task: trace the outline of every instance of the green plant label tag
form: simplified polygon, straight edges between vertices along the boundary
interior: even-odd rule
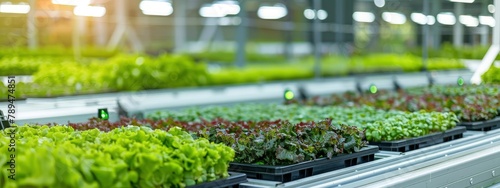
[[[105,109],[98,109],[98,118],[104,120],[108,120],[109,118],[109,114],[107,108],[103,108]]]
[[[465,85],[464,84],[464,79],[461,77],[459,77],[457,82],[459,86]]]
[[[288,90],[285,90],[284,96],[285,100],[292,100],[294,98],[294,94],[291,90],[287,89]]]
[[[376,85],[375,84],[371,84],[370,88],[369,89],[370,92],[374,94],[378,91],[378,89]]]

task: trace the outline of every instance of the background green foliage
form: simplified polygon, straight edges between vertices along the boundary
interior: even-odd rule
[[[304,57],[287,61],[282,56],[274,55],[261,55],[253,53],[248,54],[248,60],[246,68],[236,68],[232,64],[234,52],[206,53],[183,55],[161,54],[157,56],[153,56],[142,54],[126,54],[94,48],[88,48],[84,49],[80,58],[75,58],[72,50],[59,47],[53,47],[36,50],[13,48],[0,51],[0,76],[15,75],[33,75],[33,83],[19,83],[16,87],[16,94],[17,98],[38,97],[50,97],[66,95],[126,91],[134,91],[154,89],[203,86],[240,84],[287,80],[308,79],[313,78],[315,62],[312,57]],[[423,67],[422,58],[409,54],[370,54],[363,56],[355,56],[351,58],[333,55],[326,56],[322,59],[321,72],[322,77],[342,76],[353,74],[389,72],[410,72],[421,71]],[[433,58],[428,60],[429,70],[458,69],[465,68],[459,60],[446,58]],[[6,90],[5,86],[0,85],[0,91]]]

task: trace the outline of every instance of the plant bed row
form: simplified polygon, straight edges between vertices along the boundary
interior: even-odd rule
[[[346,107],[361,106],[372,106],[378,109],[387,110],[397,110],[414,112],[423,110],[427,111],[442,112],[453,112],[458,116],[461,122],[474,122],[490,120],[500,115],[500,96],[499,94],[500,86],[496,85],[490,85],[488,86],[471,86],[449,87],[435,86],[428,89],[401,91],[397,92],[383,91],[373,94],[364,93],[362,94],[350,92],[342,94],[337,94],[326,97],[315,97],[301,103],[311,106],[342,106]],[[299,103],[299,101],[289,102],[290,103]]]
[[[466,131],[466,127],[456,127],[441,133],[434,133],[419,137],[409,139],[394,141],[372,142],[368,144],[373,145],[379,146],[379,150],[391,151],[402,152],[406,152],[411,151],[430,146],[453,140],[458,139],[463,137],[463,133]]]
[[[205,138],[211,142],[223,144],[231,147],[235,150],[236,154],[233,162],[242,163],[268,165],[287,165],[316,159],[325,157],[330,158],[340,154],[346,154],[358,152],[361,148],[365,147],[367,142],[363,140],[364,136],[362,131],[353,126],[348,126],[344,124],[336,124],[329,120],[314,122],[305,122],[293,124],[287,121],[275,120],[277,121],[260,121],[256,122],[248,121],[231,122],[226,120],[218,119],[212,121],[194,122],[190,122],[176,121],[171,119],[158,121],[146,119],[142,120],[123,118],[120,121],[112,123],[94,118],[85,123],[71,123],[68,125],[80,130],[97,129],[104,131],[110,131],[127,125],[138,126],[146,126],[155,129],[169,130],[174,127],[180,127],[189,132],[195,138]]]
[[[69,126],[84,130],[96,128],[105,131],[109,131],[127,125],[146,126],[156,129],[168,130],[172,127],[180,127],[190,132],[194,138],[203,137],[214,143],[220,143],[230,146],[235,150],[236,156],[234,162],[230,163],[229,171],[244,173],[250,178],[286,182],[295,180],[313,175],[363,163],[374,160],[374,154],[379,151],[377,146],[366,146],[366,142],[362,141],[363,132],[354,127],[341,124],[337,125],[328,120],[319,122],[305,122],[294,124],[284,121],[264,121],[254,122],[248,121],[232,122],[220,119],[198,122],[185,122],[170,120],[154,120],[146,119],[140,120],[123,118],[118,122],[113,123],[93,118],[87,123],[68,124]],[[274,173],[265,175],[271,169],[275,169]],[[261,172],[263,168],[267,170]],[[250,169],[258,169],[253,171]]]
[[[377,146],[365,146],[361,139],[364,135],[353,127],[346,126],[341,124],[334,125],[332,120],[319,122],[305,122],[294,124],[284,121],[262,121],[258,122],[246,121],[229,121],[221,119],[193,121],[178,121],[171,118],[163,120],[154,120],[150,119],[140,120],[122,118],[120,122],[111,123],[106,121],[95,119],[83,124],[70,124],[70,126],[83,130],[97,128],[107,131],[126,125],[148,126],[154,129],[163,129],[167,130],[173,126],[182,127],[196,137],[203,137],[215,143],[222,143],[232,147],[236,153],[236,161],[230,164],[229,171],[245,173],[250,178],[286,182],[366,162],[373,160],[373,156],[378,150]],[[443,137],[450,132],[454,132],[458,128],[448,131],[429,135],[441,135],[441,142],[445,141]],[[330,144],[336,142],[344,140],[343,144]],[[452,134],[452,138],[460,138]],[[313,144],[320,140],[321,144]],[[393,144],[398,141],[389,141]],[[379,112],[375,110],[373,114]],[[243,112],[240,108],[239,113]]]
[[[442,135],[448,134],[443,132],[453,128],[457,120],[455,115],[451,113],[429,113],[425,112],[411,113],[395,111],[387,112],[369,107],[348,109],[342,108],[329,108],[294,106],[268,105],[254,105],[233,108],[225,107],[214,107],[202,109],[191,109],[181,112],[165,112],[156,114],[152,119],[139,120],[122,118],[120,122],[112,123],[96,119],[83,124],[70,124],[70,126],[80,129],[90,129],[97,128],[106,131],[125,125],[149,126],[154,129],[168,129],[173,126],[181,127],[190,132],[195,137],[202,137],[216,143],[222,143],[232,147],[236,153],[235,161],[230,166],[230,171],[246,173],[248,177],[252,178],[286,182],[356,164],[373,160],[373,154],[378,151],[378,147],[363,147],[367,144],[361,140],[364,136],[361,127],[372,140],[400,140],[406,137],[411,138],[437,134]],[[360,128],[345,125],[347,124],[356,125]],[[319,121],[325,117],[327,121]],[[333,117],[337,120],[327,119]]]
[[[460,86],[450,85],[435,85],[431,87],[419,87],[406,89],[406,92],[410,94],[431,94],[436,95],[455,96],[478,95],[486,95],[494,97],[500,98],[500,85],[490,84],[483,84],[481,85],[464,85]]]
[[[380,150],[375,146],[368,146],[355,153],[349,154],[342,154],[330,159],[326,158],[322,158],[311,161],[306,161],[291,165],[279,166],[257,165],[253,164],[231,163],[229,169],[231,171],[246,173],[248,178],[283,182],[288,182],[320,174],[347,167],[372,161],[374,160],[374,154]]]
[[[360,107],[349,107],[351,108],[329,106],[325,107],[311,106],[287,105],[241,105],[232,107],[220,107],[192,108],[177,112],[169,112],[165,111],[156,113],[148,117],[156,120],[172,118],[180,121],[199,122],[220,118],[232,121],[251,121],[274,120],[284,119],[295,123],[307,121],[320,121],[325,119],[329,119],[333,122],[340,124],[354,125],[365,132],[366,139],[371,142],[390,141],[399,140],[423,136],[432,133],[445,131],[454,128],[459,120],[454,113],[428,112],[421,111],[415,112],[406,112],[394,110],[385,111],[366,106]]]
[[[220,144],[211,143],[205,139],[193,139],[189,133],[183,131],[179,128],[173,128],[168,131],[158,130],[152,130],[146,127],[121,127],[107,132],[103,132],[96,129],[83,131],[79,131],[67,126],[33,126],[28,125],[5,129],[0,132],[0,149],[7,152],[10,142],[11,131],[15,133],[16,140],[15,167],[15,182],[7,177],[12,173],[6,170],[0,171],[0,187],[90,187],[94,188],[103,187],[187,187],[229,177],[227,169],[235,154],[231,148]],[[0,165],[2,169],[9,169],[10,162],[6,155],[0,155]]]

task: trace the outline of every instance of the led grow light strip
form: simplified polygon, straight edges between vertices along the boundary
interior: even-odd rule
[[[74,9],[73,13],[78,16],[98,17],[100,17],[104,16],[106,12],[106,8],[105,7],[93,6],[78,6]]]
[[[5,3],[0,4],[0,12],[3,13],[21,14],[27,14],[30,10],[30,5],[22,3],[20,4],[12,4],[9,2]]]

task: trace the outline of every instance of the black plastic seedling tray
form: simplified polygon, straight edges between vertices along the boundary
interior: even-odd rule
[[[239,188],[239,184],[248,182],[246,174],[241,173],[229,172],[230,176],[229,177],[213,181],[191,186],[188,186],[188,188]]]
[[[500,117],[497,117],[491,120],[474,122],[463,122],[459,123],[459,126],[465,126],[467,130],[480,131],[488,131],[500,128]]]
[[[466,131],[466,127],[455,127],[455,128],[448,130],[444,132],[434,133],[426,135],[419,137],[402,140],[392,141],[374,142],[370,142],[370,145],[375,145],[379,146],[380,150],[388,151],[405,152],[414,150],[446,142],[453,140],[458,139],[463,137],[463,133]]]
[[[324,158],[299,163],[285,166],[273,166],[252,164],[234,163],[230,163],[229,170],[246,174],[248,178],[255,179],[284,182],[288,182],[315,175],[363,163],[375,160],[373,155],[379,151],[378,146],[368,146],[363,148],[358,152],[350,154],[341,154],[330,159]]]

